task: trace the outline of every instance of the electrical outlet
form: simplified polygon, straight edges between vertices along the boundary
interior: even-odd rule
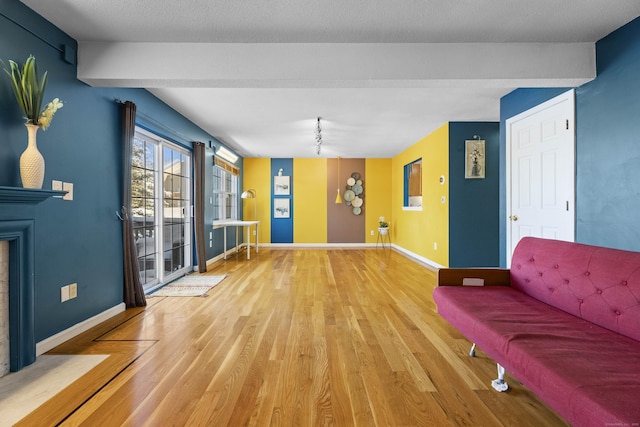
[[[371,236],[374,236],[374,230],[371,230],[370,233]]]
[[[256,235],[256,230],[254,230],[252,231],[254,236]]]
[[[63,196],[63,200],[70,201],[72,201],[74,197],[73,187],[73,183],[71,183],[63,182],[63,191],[68,191],[66,192],[68,193]]]
[[[63,189],[63,185],[62,181],[56,180],[52,180],[52,190],[55,191],[62,191]]]
[[[77,297],[77,283],[73,283],[69,285],[68,284],[69,292],[68,290],[69,295],[69,299],[73,299]]]
[[[61,287],[61,302],[64,302],[69,300],[69,286],[65,286]]]
[[[437,242],[434,242],[434,246],[433,244],[434,250],[437,250]]]

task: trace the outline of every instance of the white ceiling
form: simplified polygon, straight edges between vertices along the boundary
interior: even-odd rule
[[[316,157],[314,130],[317,117],[322,117],[323,133],[322,157],[392,157],[448,121],[499,121],[499,99],[517,87],[576,86],[594,77],[594,42],[640,15],[640,3],[636,0],[537,0],[533,1],[495,0],[262,0],[192,0],[172,1],[150,0],[21,0],[27,5],[79,41],[79,79],[96,86],[144,87],[244,157]],[[125,73],[120,65],[126,61],[130,67]]]

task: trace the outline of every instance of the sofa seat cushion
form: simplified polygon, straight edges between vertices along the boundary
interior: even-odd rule
[[[631,424],[640,422],[640,343],[631,339],[561,311],[512,288],[504,286],[471,287],[441,286],[433,292],[439,313],[463,334],[526,386],[573,425],[592,426]]]

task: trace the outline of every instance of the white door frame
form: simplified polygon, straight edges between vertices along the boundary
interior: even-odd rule
[[[573,232],[572,234],[575,241],[575,187],[576,183],[575,178],[575,170],[576,166],[575,157],[575,146],[576,142],[575,127],[575,90],[571,89],[555,97],[510,118],[505,121],[506,145],[506,212],[507,216],[506,239],[505,245],[506,251],[506,267],[510,267],[512,253],[513,249],[511,246],[511,227],[509,222],[512,214],[511,188],[512,182],[511,171],[512,167],[511,162],[511,147],[512,143],[511,128],[514,123],[545,110],[556,104],[564,102],[568,102],[572,112],[568,120],[567,125],[573,137],[573,184],[573,196],[571,201],[573,213],[572,224]]]

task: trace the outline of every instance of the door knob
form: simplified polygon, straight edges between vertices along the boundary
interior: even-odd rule
[[[517,215],[511,215],[513,216],[509,216],[508,218],[513,221],[517,221],[518,219]]]

